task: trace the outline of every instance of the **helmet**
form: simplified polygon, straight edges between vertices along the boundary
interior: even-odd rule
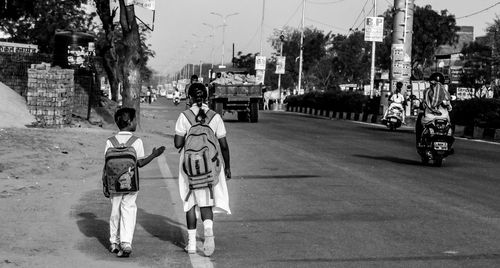
[[[436,73],[432,73],[429,78],[429,81],[431,82],[435,81],[434,82],[444,83],[445,78],[443,74],[439,72],[434,72]]]

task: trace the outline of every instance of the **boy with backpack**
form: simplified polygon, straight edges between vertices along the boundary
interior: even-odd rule
[[[153,148],[151,155],[145,157],[142,140],[131,133],[136,130],[135,109],[131,108],[121,108],[115,113],[114,120],[120,130],[115,136],[108,138],[105,149],[105,164],[102,178],[104,195],[111,200],[112,208],[109,221],[110,237],[109,239],[110,243],[109,252],[116,253],[118,257],[128,257],[131,253],[132,249],[131,245],[136,221],[136,215],[137,211],[136,200],[139,189],[139,177],[138,168],[143,167],[149,163],[155,158],[163,153],[166,147]]]
[[[207,105],[203,103],[207,97],[207,89],[202,83],[196,83],[189,86],[188,95],[193,104],[190,108],[181,113],[176,121],[174,143],[176,149],[181,149],[179,168],[179,187],[187,222],[188,242],[185,250],[190,254],[196,253],[196,216],[198,211],[203,221],[204,231],[204,238],[203,251],[206,256],[212,256],[215,246],[213,228],[213,212],[221,212],[230,214],[229,201],[226,180],[231,178],[229,150],[226,138],[226,130],[222,119],[220,115],[209,109]]]

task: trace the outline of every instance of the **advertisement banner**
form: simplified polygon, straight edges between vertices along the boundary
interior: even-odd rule
[[[285,74],[285,67],[286,57],[282,56],[278,56],[276,62],[276,74]]]
[[[134,2],[132,3],[138,6],[142,7],[146,9],[153,10],[155,10],[155,0],[135,0],[131,1],[129,0],[129,2]]]
[[[265,70],[256,70],[256,84],[264,84],[265,72]]]
[[[365,22],[365,36],[364,40],[366,41],[377,42],[382,42],[383,38],[383,34],[384,18],[382,17],[366,17]]]
[[[266,57],[264,56],[256,56],[255,61],[255,70],[265,70],[266,68]]]
[[[6,42],[0,42],[0,52],[7,53],[25,53],[30,54],[38,52],[38,47],[37,45],[27,44],[16,43]]]

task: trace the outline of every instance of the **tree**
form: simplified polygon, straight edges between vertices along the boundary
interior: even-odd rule
[[[95,27],[92,22],[96,14],[92,13],[88,14],[82,6],[88,0],[68,0],[64,1],[56,0],[35,1],[25,0],[0,0],[0,16],[2,19],[0,26],[0,31],[9,35],[9,41],[15,42],[36,44],[42,53],[52,53],[54,46],[54,37],[56,30],[63,30],[86,31],[91,30]]]
[[[438,46],[447,44],[452,45],[455,41],[457,28],[455,17],[446,10],[442,10],[440,14],[433,10],[431,5],[427,5],[423,7],[415,6],[413,21],[412,55],[411,59],[412,73],[416,79],[422,79],[422,72],[418,71],[432,64],[434,53]],[[385,69],[391,66],[390,60],[391,54],[392,36],[387,33],[382,46],[377,46],[381,49],[377,49],[377,64]],[[392,8],[384,12],[385,23],[384,25],[385,29],[392,29],[393,17],[394,14]]]
[[[274,56],[278,55],[280,50],[281,42],[279,37],[283,32],[285,36],[283,43],[283,55],[286,56],[285,75],[282,75],[282,84],[284,88],[290,87],[294,87],[294,84],[298,82],[298,74],[299,64],[298,59],[300,52],[300,31],[297,29],[286,27],[281,30],[276,29],[269,40],[275,51]],[[326,45],[330,37],[329,33],[325,35],[322,31],[315,28],[307,27],[304,31],[303,59],[304,87],[308,87],[308,76],[311,70],[322,57],[326,55]]]

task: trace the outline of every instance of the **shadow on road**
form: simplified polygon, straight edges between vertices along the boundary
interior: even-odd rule
[[[376,160],[380,160],[387,161],[400,164],[411,165],[418,165],[418,166],[422,165],[420,161],[408,159],[406,159],[390,156],[377,156],[363,155],[355,154],[352,156],[363,158],[371,159]]]
[[[184,238],[182,230],[184,224],[171,219],[167,217],[161,215],[153,214],[149,213],[143,209],[138,208],[137,223],[141,225],[144,229],[147,232],[153,236],[163,241],[167,241],[181,248],[184,248]]]
[[[83,212],[76,215],[80,218],[77,221],[77,225],[81,233],[88,237],[93,237],[97,239],[104,248],[107,248],[109,244],[108,238],[109,236],[109,223],[106,221],[97,218],[96,214],[89,212]]]
[[[394,262],[423,261],[427,261],[448,260],[452,261],[483,260],[491,260],[500,259],[500,254],[483,254],[461,255],[456,255],[446,254],[448,255],[426,256],[412,256],[390,257],[376,257],[354,258],[327,258],[305,259],[274,260],[269,260],[270,262],[295,263],[320,263],[322,262],[327,263],[356,262],[354,263],[363,262]]]
[[[407,133],[414,134],[415,132],[413,128],[399,128],[394,131],[389,130],[388,128],[382,125],[378,126],[379,127],[367,125],[363,125],[359,127],[368,130],[370,130],[382,132],[395,133]]]

